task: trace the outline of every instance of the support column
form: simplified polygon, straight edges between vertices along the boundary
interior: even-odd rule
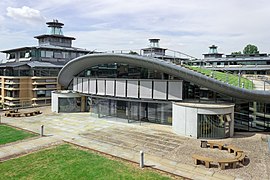
[[[161,104],[160,108],[161,106],[160,112],[161,110],[161,118],[160,116],[161,120],[161,124],[165,124],[166,123],[165,112],[164,114],[165,107],[164,109],[164,104]]]
[[[85,112],[86,106],[86,98],[87,97],[83,96],[81,98],[81,112]]]

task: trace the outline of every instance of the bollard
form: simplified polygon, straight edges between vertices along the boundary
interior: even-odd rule
[[[44,125],[41,125],[40,133],[40,137],[43,137],[44,135]]]
[[[140,151],[140,168],[143,168],[144,166],[144,152],[142,151]]]

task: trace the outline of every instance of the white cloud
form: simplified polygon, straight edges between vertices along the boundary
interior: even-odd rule
[[[28,23],[29,24],[36,24],[38,22],[44,22],[45,20],[45,19],[41,14],[39,10],[33,9],[29,7],[25,6],[21,7],[23,8],[19,8],[7,7],[7,13],[6,15],[16,20]]]
[[[202,57],[202,53],[208,52],[208,46],[214,44],[219,45],[219,51],[227,54],[233,51],[237,51],[242,50],[245,45],[249,43],[256,44],[261,52],[270,52],[267,39],[270,39],[268,18],[270,1],[266,0],[249,1],[243,0],[206,0],[202,1],[198,0],[147,0],[134,0],[130,1],[122,0],[63,0],[59,1],[51,0],[44,1],[38,0],[34,1],[28,0],[21,1],[11,0],[2,0],[0,3],[0,9],[4,13],[6,8],[9,12],[5,15],[0,13],[0,22],[1,16],[5,18],[0,25],[0,34],[1,32],[1,26],[10,32],[10,36],[14,36],[15,32],[20,31],[24,31],[29,39],[40,33],[46,32],[46,25],[40,23],[44,23],[44,19],[43,15],[50,19],[58,19],[65,24],[63,31],[67,35],[76,37],[75,46],[101,50],[142,48],[148,45],[148,39],[153,37],[161,39],[160,46],[166,48],[178,50],[197,57]],[[21,23],[19,28],[16,22],[10,20],[7,16],[19,21],[33,23],[40,22],[35,28],[25,26]],[[10,41],[8,35],[1,40]],[[18,46],[14,41],[14,47]],[[21,8],[10,8],[12,7],[23,7]]]

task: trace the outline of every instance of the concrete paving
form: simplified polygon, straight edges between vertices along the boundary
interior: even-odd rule
[[[45,126],[45,134],[49,137],[36,139],[37,142],[44,143],[46,138],[51,139],[52,142],[61,140],[78,145],[109,154],[135,162],[139,162],[139,151],[143,150],[145,154],[146,165],[155,168],[192,179],[269,179],[269,167],[267,161],[260,160],[260,163],[264,165],[259,172],[267,172],[255,178],[250,178],[249,174],[241,173],[241,171],[245,171],[248,167],[240,167],[235,170],[230,169],[222,171],[217,168],[212,168],[208,169],[203,166],[195,166],[191,157],[192,153],[202,153],[210,151],[200,148],[200,140],[187,138],[174,134],[170,126],[146,123],[130,123],[120,122],[115,118],[98,118],[92,117],[87,113],[68,113],[58,114],[50,113],[49,108],[44,108],[42,115],[27,117],[11,118],[3,117],[2,120],[5,123],[39,133],[41,124]],[[26,147],[36,144],[29,141],[29,143],[23,142]],[[263,145],[260,150],[264,151],[268,147]],[[212,151],[218,155],[224,154],[217,151]],[[7,152],[0,149],[0,154]],[[234,142],[233,138],[226,141]],[[16,144],[12,147],[16,148]],[[253,169],[253,165],[249,168]]]
[[[25,140],[0,146],[0,162],[3,161],[19,156],[35,151],[48,147],[62,143],[61,139],[51,136],[51,137],[32,138],[28,140],[27,139]]]

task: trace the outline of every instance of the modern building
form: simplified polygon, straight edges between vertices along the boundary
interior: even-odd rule
[[[126,119],[129,123],[143,121],[171,125],[173,130],[177,133],[185,136],[197,138],[221,138],[233,136],[235,130],[240,131],[270,131],[270,92],[266,91],[260,91],[247,89],[229,84],[190,69],[186,66],[174,62],[173,59],[169,60],[164,60],[162,56],[166,55],[166,49],[160,48],[156,45],[151,45],[155,47],[145,48],[143,54],[127,54],[107,53],[91,54],[76,58],[67,63],[61,70],[58,77],[59,84],[64,87],[65,91],[56,91],[52,92],[52,111],[57,112],[76,112],[81,111],[88,112],[91,116],[111,118]],[[153,54],[153,50],[157,50],[158,56],[148,56],[149,53]],[[151,43],[157,43],[158,39],[150,40]]]
[[[241,74],[258,75],[270,75],[270,57],[267,53],[251,54],[232,54],[223,56],[223,54],[222,53],[218,53],[217,48],[217,46],[213,45],[209,47],[209,53],[204,54],[203,53],[204,57],[203,59],[199,59],[192,61],[192,65],[197,66],[204,67],[209,69],[221,71],[225,71],[238,74],[240,72]]]
[[[50,104],[51,102],[51,91],[56,90],[61,88],[57,81],[57,76],[61,68],[70,60],[89,53],[89,51],[81,48],[72,47],[72,41],[76,39],[73,37],[64,36],[62,31],[63,23],[58,22],[58,20],[54,20],[51,22],[47,22],[48,28],[48,33],[34,37],[38,40],[38,46],[29,46],[0,51],[6,54],[6,60],[0,64],[0,101],[4,108],[8,108],[22,106]]]

